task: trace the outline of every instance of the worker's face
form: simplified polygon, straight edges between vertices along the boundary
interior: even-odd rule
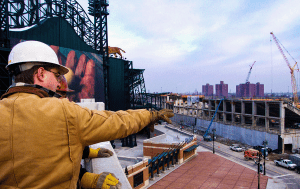
[[[44,70],[44,75],[45,73],[44,79],[44,83],[46,84],[43,86],[55,92],[58,87],[60,87],[60,74],[58,70],[59,69],[53,68],[52,68],[48,70]]]

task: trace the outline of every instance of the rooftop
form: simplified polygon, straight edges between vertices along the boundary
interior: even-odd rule
[[[242,165],[234,162],[227,158],[211,152],[200,146],[197,149],[197,156],[190,159],[182,164],[177,165],[159,176],[160,177],[155,177],[155,180],[150,180],[150,184],[146,187],[151,189],[170,188],[223,188],[258,188],[258,176],[256,171]],[[125,147],[121,147],[120,141],[116,140],[115,142],[116,146],[115,151],[119,158],[121,166],[124,168],[129,165],[132,165],[141,160],[143,156],[143,141],[148,139],[144,136],[138,134],[137,139],[137,146],[133,148]],[[163,125],[160,125],[155,128],[168,135],[162,142],[166,142],[183,141],[187,135],[168,128]],[[260,188],[264,189],[267,188],[269,177],[260,175]],[[275,186],[271,184],[270,186]]]

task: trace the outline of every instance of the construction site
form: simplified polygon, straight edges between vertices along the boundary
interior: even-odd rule
[[[216,114],[213,124],[210,130],[211,134],[213,128],[217,129],[215,134],[232,140],[239,141],[252,146],[263,145],[263,141],[268,141],[268,146],[273,149],[277,149],[283,153],[300,147],[300,129],[299,127],[300,113],[299,109],[293,106],[292,102],[278,99],[225,99],[223,100],[200,97],[198,102],[193,103],[189,105],[185,103],[185,99],[176,99],[175,101],[171,100],[173,109],[175,113],[174,121],[179,124],[184,124],[197,130],[204,131],[206,130],[215,112]],[[166,107],[170,106],[170,96],[166,95],[163,99]],[[220,103],[220,107],[216,113],[216,109]]]
[[[271,34],[291,72],[293,92],[293,98],[263,98],[263,83],[251,84],[249,78],[255,62],[251,65],[245,84],[237,85],[237,96],[228,97],[228,85],[224,89],[222,81],[218,87],[217,97],[210,94],[213,89],[207,89],[204,95],[183,95],[171,93],[147,93],[143,74],[146,69],[135,69],[132,61],[125,59],[121,54],[126,52],[118,47],[110,47],[108,42],[107,27],[108,8],[109,4],[108,0],[89,0],[89,10],[87,14],[76,0],[58,0],[20,1],[2,0],[0,4],[1,15],[0,20],[0,96],[4,94],[13,82],[12,77],[6,69],[9,54],[12,48],[18,43],[29,40],[40,41],[49,45],[57,54],[60,64],[68,67],[72,74],[66,76],[69,86],[75,92],[70,96],[70,100],[90,109],[114,111],[132,109],[146,109],[151,110],[172,109],[174,113],[172,120],[174,124],[190,129],[192,133],[185,133],[172,126],[160,126],[162,131],[156,130],[154,135],[147,127],[139,133],[120,139],[122,148],[133,149],[137,146],[137,135],[145,136],[143,147],[142,159],[134,158],[138,163],[130,167],[120,168],[119,161],[126,159],[126,157],[119,158],[109,161],[115,163],[120,176],[129,188],[146,188],[149,183],[149,178],[159,175],[160,170],[165,171],[165,165],[175,167],[188,162],[198,155],[197,150],[197,139],[194,135],[211,135],[228,139],[252,146],[266,145],[270,148],[281,153],[290,153],[295,149],[300,148],[300,113],[296,83],[294,72],[296,64],[291,67],[275,35]],[[84,66],[94,61],[94,74],[88,83],[82,84],[85,78],[77,69],[81,59],[85,59]],[[119,145],[118,141],[108,141],[104,146],[112,149]],[[173,136],[167,136],[164,132],[170,132],[171,129]],[[253,169],[251,173],[252,178],[251,185],[255,174]],[[100,160],[93,160],[97,164],[101,164]],[[265,184],[267,183],[267,178],[263,176]],[[216,160],[221,161],[219,157],[214,156]],[[86,162],[86,166],[94,167]],[[241,168],[242,166],[235,164],[236,167]],[[103,144],[94,144],[99,147]],[[88,88],[88,92],[84,91]]]

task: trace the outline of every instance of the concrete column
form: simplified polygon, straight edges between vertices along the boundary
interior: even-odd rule
[[[269,130],[269,105],[267,101],[265,101],[265,127],[267,133]]]
[[[280,132],[282,136],[285,132],[285,124],[284,126],[285,120],[285,111],[283,105],[283,101],[281,101],[280,104],[280,111],[279,109],[280,115]]]
[[[282,154],[285,153],[285,147],[284,142],[284,138],[282,138]],[[281,134],[281,136],[282,136],[282,135]]]
[[[244,125],[245,123],[245,115],[244,117],[245,113],[245,103],[242,99],[241,102],[241,125]]]
[[[231,114],[232,120],[232,124],[235,125],[235,105],[232,99],[231,101],[231,112],[232,110]]]
[[[212,115],[214,115],[215,111],[216,112],[215,119],[216,122],[220,121],[219,120],[219,113],[217,112],[216,111],[216,110],[218,106],[218,102],[216,101],[214,101],[215,107],[215,109]]]
[[[226,103],[224,99],[223,102],[223,122],[225,125],[226,121],[226,113],[225,115],[226,109]]]
[[[211,100],[208,100],[208,117],[211,118],[211,107],[212,103],[211,105]]]
[[[255,101],[252,101],[252,126],[256,126],[256,119],[255,115],[257,114],[257,105]]]
[[[203,106],[200,104],[203,102],[199,102],[197,107],[198,109],[198,117],[201,118],[204,116],[202,114],[203,110]]]

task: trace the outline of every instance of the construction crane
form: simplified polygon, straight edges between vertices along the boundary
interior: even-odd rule
[[[283,46],[283,48],[287,51],[284,47],[279,41],[275,36],[272,31],[271,33],[270,31],[270,33],[272,36],[276,44],[284,59],[286,63],[290,70],[291,76],[291,81],[293,94],[294,100],[294,104],[298,109],[299,107],[298,102],[299,102],[298,98],[297,89],[296,81],[294,73],[295,70],[299,71],[300,70],[296,69],[295,68],[297,64],[296,60],[295,63],[293,67],[291,67],[291,66],[281,47],[282,46]],[[281,46],[279,45],[281,44]]]
[[[221,102],[225,99],[221,99],[216,109],[214,114],[208,127],[204,135],[203,136],[204,141],[208,141],[215,140],[211,138],[209,134],[209,130],[217,113],[218,110],[221,104]]]
[[[249,82],[250,75],[253,67],[256,61],[254,61],[254,62],[250,67],[250,69],[248,75],[246,79],[246,83]]]

